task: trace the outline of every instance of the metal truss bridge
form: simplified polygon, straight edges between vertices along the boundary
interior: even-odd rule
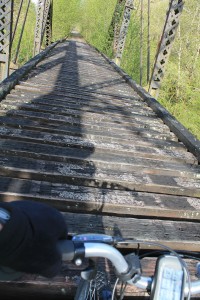
[[[35,41],[36,55],[29,62],[6,78],[0,85],[0,195],[1,201],[25,199],[47,203],[62,211],[68,225],[69,234],[96,232],[154,242],[159,242],[177,250],[181,249],[199,252],[200,242],[199,228],[200,212],[200,142],[185,128],[148,93],[131,79],[119,66],[87,43],[79,36],[74,33],[70,39],[50,44],[44,51],[40,51],[41,39]],[[27,274],[17,281],[8,282],[0,281],[0,291],[12,299],[17,295],[23,297],[40,295],[62,299],[72,296],[77,283],[77,270],[72,270],[67,264],[56,278],[51,280]],[[48,9],[43,11],[44,18],[38,28],[39,36],[44,30],[43,24],[50,14],[51,1],[44,1]],[[152,264],[147,260],[143,261],[148,270],[152,270]],[[144,295],[135,289],[130,291],[137,296]],[[10,1],[1,1],[6,5]]]

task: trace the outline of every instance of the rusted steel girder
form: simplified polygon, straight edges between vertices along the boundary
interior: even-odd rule
[[[115,63],[119,66],[121,62],[122,57],[125,44],[125,42],[128,30],[129,24],[130,23],[131,13],[134,8],[133,4],[133,0],[126,0],[125,6],[124,15],[121,27],[118,43],[116,56],[115,57]]]
[[[34,55],[36,55],[40,52],[44,35],[46,29],[47,37],[47,42],[49,45],[51,40],[52,24],[52,4],[53,0],[39,0],[37,6],[37,11],[36,26],[35,31],[34,50]]]
[[[117,2],[113,16],[112,23],[111,22],[112,26],[114,32],[112,33],[114,34],[113,39],[113,49],[114,53],[116,53],[118,45],[119,38],[120,34],[120,26],[121,14],[121,10],[123,14],[123,12],[125,3],[126,0],[118,0]]]
[[[159,89],[160,89],[166,66],[167,63],[170,55],[173,43],[179,23],[179,19],[182,12],[184,3],[183,0],[171,0],[170,3],[168,12],[166,18],[166,20],[161,38],[158,49],[152,74],[152,75],[149,88],[149,93],[156,98],[158,97],[159,93]]]
[[[105,46],[105,51],[106,53],[107,49],[112,49],[112,53],[113,57],[115,57],[117,49],[118,42],[119,38],[121,21],[124,9],[124,7],[126,0],[117,0],[117,1],[110,25],[108,31],[107,42]]]
[[[4,0],[0,1],[0,79],[2,80],[6,78],[9,74],[10,53],[11,44],[12,36],[12,29],[13,9],[13,0]]]
[[[46,46],[49,46],[51,44],[52,40],[52,26],[53,10],[53,1],[51,0],[50,3],[50,4],[47,17],[46,26],[46,43],[45,41]]]

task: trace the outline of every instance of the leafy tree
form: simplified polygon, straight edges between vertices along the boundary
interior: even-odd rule
[[[194,134],[200,139],[200,88],[199,86],[200,78],[200,0],[185,0],[184,9],[181,18],[180,25],[175,42],[173,46],[170,58],[166,68],[166,72],[158,100],[184,125]],[[113,36],[112,27],[113,15],[118,0],[111,0],[107,1],[97,0],[54,0],[53,29],[53,39],[56,40],[70,35],[70,31],[74,28],[78,29],[87,41],[112,58],[113,57],[112,40]],[[132,15],[125,46],[121,66],[130,76],[139,83],[140,75],[140,53],[141,49],[140,36],[141,12],[140,8],[141,0],[134,0],[135,9]],[[151,54],[150,58],[151,66],[153,67],[156,52],[164,24],[167,10],[169,5],[169,0],[151,0],[150,31]],[[32,3],[29,13],[20,51],[19,63],[26,61],[32,56],[35,22],[35,9]],[[146,54],[147,44],[147,6],[148,0],[143,0],[144,6],[143,16],[144,20],[143,29],[143,63],[142,67],[143,73],[143,86],[147,88],[146,76],[147,58]],[[23,9],[17,32],[16,38],[13,45],[13,53],[16,48],[16,42],[19,36],[23,20],[24,8]],[[15,17],[19,6],[20,0],[15,0]],[[26,5],[28,0],[25,0]],[[119,17],[119,24],[121,20]]]

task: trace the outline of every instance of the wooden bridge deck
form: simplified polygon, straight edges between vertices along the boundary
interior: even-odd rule
[[[137,93],[125,81],[101,55],[88,45],[80,41],[70,40],[56,46],[45,59],[38,64],[0,103],[0,201],[8,201],[22,199],[30,199],[47,203],[54,206],[64,213],[70,234],[86,232],[100,232],[149,241],[157,241],[177,249],[199,251],[200,247],[200,168],[197,157],[190,153],[175,135]],[[51,282],[33,277],[36,283],[48,293],[63,295],[61,290],[65,289],[63,275]],[[12,289],[19,291],[28,287],[30,292],[36,284],[26,279],[13,283]],[[0,288],[4,290],[8,286],[2,282]],[[70,288],[63,293],[72,293]]]

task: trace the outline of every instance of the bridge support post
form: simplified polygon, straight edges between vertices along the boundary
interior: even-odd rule
[[[117,50],[118,44],[120,33],[120,25],[121,15],[121,11],[122,9],[122,13],[125,4],[125,0],[118,0],[118,2],[115,9],[113,24],[114,31],[113,48],[114,53],[116,54]]]
[[[39,0],[37,6],[37,11],[36,24],[35,31],[34,50],[34,56],[40,53],[41,48],[44,35],[45,31],[46,30],[48,37],[46,43],[50,43],[51,38],[52,26],[52,0]]]
[[[0,1],[0,80],[4,80],[9,74],[10,54],[11,50],[12,30],[13,14],[13,0],[4,0]]]
[[[117,50],[115,58],[115,62],[119,67],[121,62],[121,61],[125,44],[125,42],[127,34],[130,21],[131,15],[131,13],[134,8],[133,4],[133,0],[126,0],[125,6],[124,15],[120,31],[118,43],[117,48]]]
[[[52,26],[53,10],[53,0],[51,0],[50,3],[47,17],[46,28],[45,27],[46,33],[46,46],[49,46],[51,44],[52,40]]]
[[[120,28],[121,20],[124,9],[125,1],[127,0],[117,0],[117,2],[115,8],[110,25],[108,31],[108,35],[107,44],[105,50],[107,50],[107,48],[111,49],[112,47],[112,53],[114,58],[116,54],[119,37],[120,32]]]
[[[158,98],[159,92],[164,75],[165,70],[171,51],[173,42],[175,38],[176,33],[179,23],[179,19],[182,12],[184,3],[183,0],[171,0],[170,3],[168,12],[166,18],[166,20],[161,38],[158,49],[152,74],[149,87],[149,93],[156,98]]]

